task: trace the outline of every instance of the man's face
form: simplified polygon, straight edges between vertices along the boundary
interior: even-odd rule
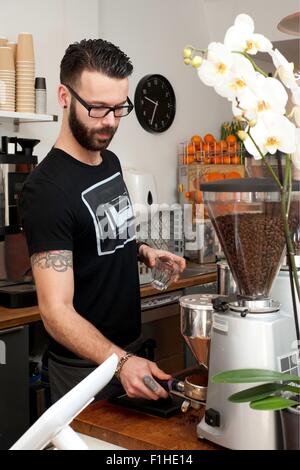
[[[108,147],[119,125],[120,118],[115,118],[113,112],[102,118],[95,118],[89,117],[87,109],[72,96],[68,121],[73,136],[82,147],[90,151],[100,151]],[[90,105],[101,106],[113,106],[126,104],[128,92],[128,79],[117,79],[108,77],[98,72],[83,71],[80,81],[74,88],[74,89],[80,97]]]

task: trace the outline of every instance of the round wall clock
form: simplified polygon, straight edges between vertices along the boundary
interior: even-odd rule
[[[138,120],[142,127],[148,132],[159,133],[166,131],[171,125],[174,119],[176,110],[176,100],[173,88],[169,81],[164,76],[157,74],[151,74],[143,77],[139,82],[136,89],[134,98],[135,110]]]

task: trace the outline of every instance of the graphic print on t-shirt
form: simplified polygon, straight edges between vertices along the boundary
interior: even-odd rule
[[[128,242],[135,239],[135,227],[133,211],[127,191],[120,173],[118,172],[110,177],[88,188],[82,192],[81,196],[84,203],[87,207],[93,219],[96,233],[97,247],[98,256],[114,253],[116,249],[122,248]]]

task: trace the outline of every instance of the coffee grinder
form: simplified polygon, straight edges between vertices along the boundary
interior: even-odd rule
[[[273,180],[262,178],[250,178],[241,180],[225,180],[201,185],[210,216],[238,288],[239,293],[233,301],[227,301],[221,298],[214,302],[215,311],[212,316],[212,326],[209,362],[209,377],[205,415],[197,427],[198,437],[205,438],[229,449],[278,449],[281,445],[280,427],[275,412],[253,410],[246,404],[233,404],[227,400],[230,395],[244,389],[246,385],[234,384],[214,384],[211,379],[215,374],[228,370],[248,368],[271,369],[299,374],[295,324],[294,319],[280,308],[280,303],[269,297],[270,290],[284,254],[285,241],[281,216],[281,199],[279,191]],[[299,188],[293,188],[289,220],[290,229],[293,234],[299,227],[300,199]],[[198,355],[196,348],[192,348],[195,355]],[[201,334],[198,339],[201,343]]]

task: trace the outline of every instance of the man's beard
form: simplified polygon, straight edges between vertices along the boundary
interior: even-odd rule
[[[111,141],[117,129],[112,127],[105,127],[97,129],[88,129],[77,117],[75,109],[75,105],[73,99],[72,99],[70,107],[69,122],[69,126],[74,137],[81,146],[86,149],[90,151],[99,151],[107,148]],[[101,139],[101,135],[110,135],[110,138]]]

